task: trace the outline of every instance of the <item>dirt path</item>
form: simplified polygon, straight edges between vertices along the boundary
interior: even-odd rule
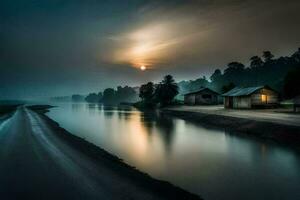
[[[140,184],[140,180],[136,182],[134,176],[130,178],[127,173],[124,177],[120,171],[124,170],[125,174],[127,169],[132,173],[132,169],[119,167],[117,174],[113,166],[119,163],[110,158],[99,158],[99,162],[96,162],[85,154],[77,150],[55,135],[50,125],[38,114],[24,107],[20,107],[11,118],[7,119],[0,124],[0,198],[5,200],[12,199],[37,199],[41,200],[46,199],[128,199],[172,199],[172,193],[182,195],[183,199],[197,199],[197,197],[172,186],[162,182],[162,188],[159,184],[154,186],[150,184],[148,188]],[[159,189],[167,188],[166,194],[161,193],[159,190],[155,193],[155,186]],[[101,162],[106,163],[101,166]],[[145,179],[149,181],[149,176]],[[111,161],[111,168],[109,164]]]

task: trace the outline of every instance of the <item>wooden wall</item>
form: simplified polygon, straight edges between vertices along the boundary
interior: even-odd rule
[[[208,90],[205,90],[198,93],[192,94],[188,94],[184,96],[184,103],[188,105],[209,105],[218,104],[218,95]],[[211,98],[204,98],[203,95],[211,95]]]
[[[233,108],[251,108],[251,97],[249,96],[242,96],[240,97],[234,97],[233,100]]]
[[[196,94],[195,99],[195,104],[202,105],[207,105],[218,104],[218,95],[216,95],[216,94],[209,91],[203,91],[203,92]],[[204,98],[203,94],[204,95],[209,95],[212,97],[210,98]]]
[[[268,89],[261,89],[251,95],[247,96],[236,96],[232,97],[233,99],[233,108],[252,108],[258,106],[264,106],[275,105],[279,103],[279,100],[278,93]],[[227,108],[229,108],[229,98],[231,97],[225,97],[224,103],[224,107]],[[267,97],[267,101],[265,102],[262,101],[262,95],[266,95]]]
[[[188,105],[194,105],[195,103],[195,94],[191,94],[189,95],[185,95],[184,98],[184,103]]]
[[[278,104],[279,100],[278,98],[278,94],[275,92],[271,90],[266,89],[262,89],[251,95],[251,102],[253,106],[267,105]],[[266,102],[262,101],[262,95],[267,95],[267,100]]]

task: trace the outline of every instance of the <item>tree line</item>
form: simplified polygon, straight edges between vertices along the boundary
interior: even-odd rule
[[[226,68],[222,72],[220,69],[216,69],[209,79],[204,76],[195,80],[185,81],[178,82],[180,93],[184,93],[196,90],[202,87],[208,87],[220,93],[225,92],[236,86],[249,86],[268,85],[281,93],[284,97],[289,98],[293,97],[295,95],[300,93],[299,81],[297,82],[298,77],[300,77],[299,71],[300,67],[300,48],[290,56],[282,56],[278,58],[274,58],[274,55],[269,51],[264,51],[261,56],[253,56],[249,58],[249,64],[247,67],[242,63],[236,61],[228,63]]]
[[[124,87],[118,86],[116,90],[113,88],[106,88],[103,92],[95,93],[91,93],[86,96],[85,101],[92,103],[97,103],[112,104],[129,103],[133,103],[137,101],[138,101],[138,94],[135,88],[127,86]]]
[[[106,88],[103,92],[95,93],[91,93],[86,96],[85,101],[92,103],[98,103],[109,104],[113,105],[123,103],[135,103],[134,105],[141,108],[152,108],[158,105],[162,107],[172,104],[175,96],[179,93],[177,84],[171,75],[166,75],[160,83],[156,84],[149,82],[140,86],[137,93],[136,88],[126,86],[124,87],[118,86],[116,90],[112,88]]]

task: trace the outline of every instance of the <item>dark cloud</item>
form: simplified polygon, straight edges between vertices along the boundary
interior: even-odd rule
[[[266,0],[259,1],[241,0],[193,0],[157,1],[143,0],[126,1],[118,0],[113,1],[47,0],[43,1],[27,0],[14,1],[10,0],[2,0],[0,6],[0,98],[61,95],[77,92],[83,93],[121,84],[129,84],[134,85],[150,80],[158,80],[166,73],[174,74],[177,79],[192,78],[208,74],[216,67],[223,68],[229,62],[234,60],[246,62],[250,56],[259,54],[264,50],[269,49],[277,55],[286,55],[296,50],[300,42],[299,14],[300,2],[291,0],[283,1],[276,0],[272,1]],[[133,67],[144,63],[152,69],[142,73]]]

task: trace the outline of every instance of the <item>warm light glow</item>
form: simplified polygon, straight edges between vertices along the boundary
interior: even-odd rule
[[[267,95],[261,95],[261,98],[262,102],[266,103],[267,101]]]
[[[146,66],[143,65],[139,68],[143,71],[146,70]]]

